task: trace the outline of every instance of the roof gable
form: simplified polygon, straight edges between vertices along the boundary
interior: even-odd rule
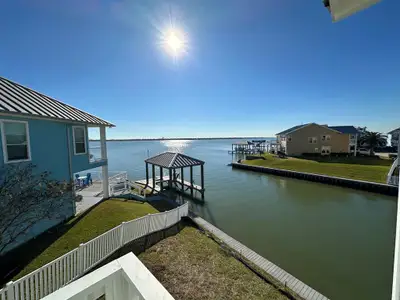
[[[283,131],[276,134],[277,135],[283,135],[287,134],[291,132],[299,129],[312,123],[306,123],[308,124],[297,125]]]
[[[205,162],[188,156],[181,153],[167,152],[165,152],[150,158],[146,159],[145,162],[148,163],[159,166],[167,168],[177,168],[193,166],[199,165],[203,165],[204,163]]]
[[[56,119],[68,122],[75,122],[113,127],[114,125],[108,122],[88,113],[71,106],[52,98],[26,87],[2,77],[0,77],[0,113],[15,114],[51,119]]]

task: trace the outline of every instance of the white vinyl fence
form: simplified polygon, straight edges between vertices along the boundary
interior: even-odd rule
[[[115,251],[134,240],[147,235],[151,233],[165,229],[179,222],[181,217],[188,216],[189,206],[187,202],[179,207],[169,211],[148,215],[128,222],[124,222],[120,225],[87,242],[79,245],[80,246],[25,276],[13,282],[8,283],[5,288],[0,290],[0,300],[34,300],[39,299],[59,289],[82,275],[87,271],[106,258]]]

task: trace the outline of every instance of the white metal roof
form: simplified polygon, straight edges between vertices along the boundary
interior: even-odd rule
[[[76,122],[94,125],[101,125],[110,127],[114,127],[115,125],[88,113],[66,104],[26,87],[2,77],[0,77],[0,113],[18,114],[23,115],[62,120],[68,122]]]

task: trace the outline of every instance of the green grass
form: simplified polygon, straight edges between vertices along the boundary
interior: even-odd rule
[[[221,248],[217,243],[193,227],[185,227],[181,232],[174,236],[163,240],[139,255],[139,258],[176,300],[183,299],[191,300],[204,299],[270,299],[283,300],[289,299],[273,286],[267,283],[246,267],[240,262]]]
[[[79,244],[90,240],[120,224],[124,221],[128,221],[152,213],[159,212],[147,203],[129,201],[113,200],[112,199],[103,202],[94,208],[80,220],[76,222],[78,216],[62,226],[56,233],[60,237],[53,242],[42,252],[31,261],[14,279],[14,280],[23,276],[46,264],[79,246]],[[42,243],[55,238],[50,233],[41,238],[37,239],[37,243]],[[47,241],[42,239],[47,237]],[[30,246],[34,249],[34,244]]]
[[[282,159],[270,154],[265,155],[266,160],[246,160],[242,162],[246,164],[262,166],[281,169],[320,174],[347,178],[351,179],[362,180],[381,183],[385,183],[388,172],[393,161],[388,159],[371,158],[367,157],[331,158],[294,158],[290,157],[286,159]]]

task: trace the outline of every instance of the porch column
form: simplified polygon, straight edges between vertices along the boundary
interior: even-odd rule
[[[106,161],[105,165],[102,166],[102,174],[103,194],[103,198],[109,198],[109,182],[108,165],[108,161]],[[101,158],[107,160],[107,156],[106,135],[106,127],[101,125],[100,130],[100,138],[101,154]]]
[[[355,141],[354,152],[354,156],[357,156],[357,140],[358,134],[355,134]]]

